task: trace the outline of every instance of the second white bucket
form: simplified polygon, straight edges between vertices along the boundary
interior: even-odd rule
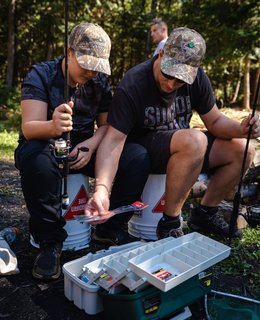
[[[158,222],[162,216],[164,210],[165,202],[165,192],[166,174],[154,174],[149,176],[144,188],[141,199],[142,202],[148,204],[149,206],[138,213],[133,215],[133,217],[129,220],[128,225],[128,232],[133,236],[146,240],[157,240],[156,230]]]

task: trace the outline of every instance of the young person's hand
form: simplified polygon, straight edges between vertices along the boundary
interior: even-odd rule
[[[56,108],[55,109],[53,113],[52,122],[54,127],[54,131],[57,136],[59,136],[63,134],[64,133],[69,132],[73,129],[72,114],[73,102],[71,101],[67,104],[63,103]]]
[[[70,162],[70,169],[77,170],[81,169],[82,168],[87,165],[91,158],[93,153],[93,149],[88,147],[88,140],[87,140],[83,142],[82,142],[75,146],[71,152],[70,153],[70,158],[76,158],[75,160]]]

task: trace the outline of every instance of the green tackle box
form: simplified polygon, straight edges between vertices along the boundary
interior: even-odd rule
[[[149,287],[141,292],[133,293],[128,290],[119,294],[111,294],[104,290],[100,290],[99,294],[102,299],[104,310],[105,319],[122,320],[148,320],[169,319],[169,317],[173,318],[183,311],[185,307],[193,303],[202,297],[212,289],[212,272],[210,268],[196,275],[168,291],[164,292],[153,286]]]

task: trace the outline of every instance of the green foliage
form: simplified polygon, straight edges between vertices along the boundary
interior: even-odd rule
[[[15,88],[7,88],[7,87],[3,85],[4,86],[0,86],[0,104],[8,107],[8,109],[16,109],[19,107],[20,101],[20,91],[17,87]]]
[[[7,130],[4,130],[0,132],[0,148],[1,160],[13,160],[14,151],[17,145],[18,137],[18,133],[13,131],[8,132]]]
[[[249,228],[249,227],[243,230],[243,238],[240,240],[233,240],[231,254],[229,258],[223,261],[215,267],[216,273],[221,274],[231,275],[234,277],[243,277],[248,280],[246,284],[245,282],[245,286],[249,286],[253,289],[259,289],[260,281],[260,275],[258,269],[259,264],[260,260],[260,246],[259,242],[260,234],[260,228]]]
[[[112,47],[110,59],[112,74],[109,78],[113,90],[128,69],[150,57],[153,49],[149,33],[149,24],[154,16],[162,17],[168,24],[170,32],[174,27],[185,26],[196,29],[204,36],[207,44],[207,52],[203,66],[206,70],[212,82],[217,98],[223,98],[226,102],[231,100],[234,94],[237,83],[243,76],[243,59],[246,54],[250,54],[251,60],[252,78],[260,64],[256,61],[259,57],[259,8],[257,0],[212,0],[196,1],[192,0],[160,1],[155,1],[156,7],[152,8],[152,0],[126,0],[122,1],[114,0],[105,1],[95,0],[69,0],[69,31],[77,24],[83,21],[95,22],[101,25],[111,37]],[[45,0],[16,0],[15,17],[15,55],[14,86],[19,86],[25,75],[32,64],[62,55],[64,51],[64,0],[55,1]],[[5,83],[7,70],[8,23],[7,22],[9,0],[1,0],[0,5],[0,36],[2,45],[0,55],[0,83]],[[238,97],[242,100],[242,83]]]
[[[186,0],[182,8],[182,20],[185,25],[198,31],[204,36],[207,46],[207,51],[203,66],[206,69],[218,96],[224,98],[225,102],[231,100],[237,83],[242,76],[243,60],[246,54],[251,53],[255,58],[259,41],[259,12],[258,1],[255,0],[251,1],[229,0],[219,1],[221,0],[210,0],[200,1]],[[256,68],[257,64],[251,68]]]
[[[13,88],[8,88],[5,86],[0,86],[0,120],[1,120],[0,124],[0,128],[1,132],[4,128],[14,128],[18,129],[20,125],[21,121],[20,106],[20,91],[17,87]]]
[[[226,276],[234,278],[243,279],[243,283],[245,288],[249,288],[253,291],[258,292],[260,285],[260,275],[259,271],[260,255],[260,227],[254,228],[248,227],[243,230],[243,239],[233,239],[231,245],[232,250],[230,256],[213,267],[214,273],[215,278],[217,283],[222,276]],[[196,206],[200,202],[199,199],[188,199],[185,203],[182,212],[183,220],[187,220],[191,207]],[[212,235],[213,239],[215,237],[217,241],[225,242],[225,240],[216,238],[218,237]],[[186,227],[185,223],[183,227],[187,232],[190,230]],[[225,243],[228,245],[228,238]],[[231,287],[227,289],[232,290]]]

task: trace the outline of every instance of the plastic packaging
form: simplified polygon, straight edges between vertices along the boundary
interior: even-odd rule
[[[86,221],[88,222],[92,222],[101,220],[108,219],[117,214],[119,214],[132,211],[138,211],[142,210],[148,206],[148,205],[139,201],[137,201],[130,205],[128,205],[122,206],[112,210],[113,211],[109,211],[104,215],[91,216],[81,215],[76,215],[74,216],[75,220],[82,222]]]
[[[14,227],[7,227],[3,229],[0,232],[0,238],[2,238],[7,241],[8,244],[12,243],[16,238],[19,232],[18,228]]]
[[[17,260],[16,256],[9,246],[9,245],[6,240],[3,239],[5,238],[0,238],[0,275],[7,275],[19,273],[19,270],[17,266]]]

